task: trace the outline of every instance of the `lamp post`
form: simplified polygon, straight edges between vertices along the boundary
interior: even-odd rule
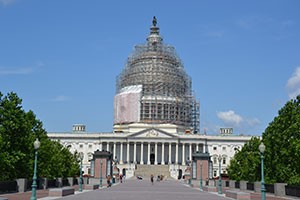
[[[114,170],[115,167],[118,174],[117,168],[118,162],[118,160],[116,156],[114,160],[113,159],[113,164],[112,177],[112,182],[110,183],[114,184],[115,182],[114,173],[115,175]]]
[[[202,183],[203,185],[202,174],[202,161],[200,161],[200,190],[203,190],[203,186]]]
[[[261,144],[259,146],[259,150],[261,154],[261,199],[264,200],[266,199],[266,195],[265,191],[266,192],[264,180],[264,158],[265,146],[262,141]]]
[[[191,187],[192,183],[192,171],[190,166],[191,160],[190,162],[189,157],[186,161],[187,169],[189,169],[189,173],[190,175],[188,181],[188,183]]]
[[[102,189],[102,177],[103,179],[102,174],[102,170],[103,162],[104,161],[100,160],[100,186]]]
[[[82,178],[82,161],[84,157],[84,156],[83,152],[81,152],[79,153],[80,163],[80,183],[79,192],[83,192],[82,191],[83,186],[82,181],[83,183]]]
[[[38,153],[37,151],[40,146],[40,143],[37,137],[34,143],[35,154],[34,167],[33,183],[32,186],[32,192],[30,200],[35,200],[37,199],[36,194],[37,182],[36,184],[37,174],[37,159]]]
[[[221,165],[222,157],[220,154],[218,158],[219,162],[219,180],[218,187],[219,185],[218,190],[218,194],[222,194],[222,189],[221,174]]]

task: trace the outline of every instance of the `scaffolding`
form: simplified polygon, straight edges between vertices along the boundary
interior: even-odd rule
[[[139,114],[138,119],[136,118],[136,122],[151,123],[170,123],[184,126],[195,131],[199,131],[199,105],[192,94],[191,85],[191,79],[186,73],[183,65],[175,50],[175,48],[162,42],[162,38],[159,34],[159,29],[154,22],[153,25],[150,29],[150,34],[147,39],[147,43],[145,44],[135,46],[133,53],[129,57],[124,69],[117,78],[116,85],[116,96],[122,93],[124,88],[141,85],[142,86],[140,98],[136,103],[135,109],[139,109]],[[129,123],[133,121],[125,119],[116,119],[116,111],[119,110],[120,105],[115,100],[115,123]],[[127,112],[132,112],[133,107],[131,105],[131,109]]]

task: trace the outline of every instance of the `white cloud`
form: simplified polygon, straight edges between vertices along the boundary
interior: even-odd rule
[[[30,67],[26,68],[1,68],[0,66],[0,75],[24,75],[29,74],[33,72],[33,68],[28,68]]]
[[[228,111],[222,112],[218,112],[217,114],[218,118],[222,120],[225,124],[229,125],[238,126],[243,120],[243,118],[239,115],[234,112],[235,111],[230,110]]]
[[[288,94],[290,99],[294,99],[295,98],[299,95],[300,95],[300,87],[296,89],[291,92],[288,93],[290,94]]]
[[[288,94],[290,98],[294,98],[298,95],[300,94],[300,66],[296,68],[293,74],[288,80],[286,85],[287,91],[288,89]]]
[[[60,95],[52,99],[52,101],[57,102],[63,102],[68,101],[71,99],[69,97],[62,95]]]
[[[254,119],[246,119],[247,124],[252,127],[252,126],[256,126],[256,125],[260,124],[260,120],[256,118],[252,118]]]
[[[0,4],[3,4],[5,6],[9,5],[15,2],[15,0],[0,0]]]
[[[256,127],[261,123],[259,119],[255,118],[250,118],[244,117],[236,113],[232,110],[228,110],[230,111],[218,112],[217,113],[217,117],[221,120],[222,120],[224,124],[218,127],[220,128],[226,126],[234,129],[234,133],[240,133],[238,134],[245,133],[250,133],[251,130]]]

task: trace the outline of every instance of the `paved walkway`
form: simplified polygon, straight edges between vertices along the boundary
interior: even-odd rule
[[[142,200],[181,200],[185,199],[192,200],[220,200],[229,199],[222,196],[217,195],[219,194],[214,194],[206,192],[203,192],[198,189],[192,188],[182,183],[175,180],[171,180],[156,182],[152,185],[150,180],[140,180],[131,179],[125,181],[127,182],[117,184],[110,188],[104,188],[97,190],[87,192],[79,193],[61,198],[59,200],[80,200],[84,199],[95,200],[103,199],[108,200],[120,200],[118,199],[127,200],[137,199]]]
[[[38,200],[79,200],[83,199],[96,200],[102,199],[109,200],[118,200],[116,199],[129,200],[135,199],[144,200],[166,200],[170,199],[175,200],[180,200],[184,199],[191,200],[199,200],[203,199],[208,200],[219,200],[230,199],[221,194],[221,196],[216,193],[203,192],[198,189],[199,185],[192,188],[181,182],[175,180],[171,180],[159,182],[155,182],[152,186],[149,180],[142,180],[142,181],[131,179],[126,181],[126,183],[121,184],[119,183],[110,188],[105,187],[101,189],[92,191],[88,190],[84,190],[83,192],[78,192],[78,185],[74,186],[75,190],[75,195],[71,195],[63,198],[52,197],[48,197],[49,193],[49,190],[37,190],[37,194]],[[28,191],[30,192],[20,193],[4,194],[0,195],[0,197],[5,197],[11,200],[29,200],[32,192]],[[273,195],[267,194],[267,200],[276,200],[293,199],[297,198],[288,197],[284,198],[276,197]],[[261,198],[260,193],[251,192],[251,199],[256,200],[260,200]]]

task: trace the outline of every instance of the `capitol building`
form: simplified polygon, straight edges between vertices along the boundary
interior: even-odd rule
[[[106,151],[112,154],[114,164],[120,172],[128,177],[143,175],[143,171],[152,170],[161,170],[166,177],[180,178],[189,166],[196,167],[195,156],[205,155],[208,159],[208,165],[205,169],[208,174],[209,178],[217,177],[221,173],[226,175],[228,166],[236,151],[242,147],[252,137],[233,134],[233,128],[220,128],[220,132],[215,135],[209,135],[200,132],[200,104],[192,92],[192,80],[186,72],[182,63],[173,46],[164,44],[154,16],[150,32],[145,44],[135,46],[134,51],[129,57],[125,66],[117,78],[116,85],[116,93],[114,99],[114,121],[113,132],[86,132],[85,124],[75,124],[70,132],[55,132],[47,133],[50,139],[59,141],[73,153],[77,151],[83,153],[83,173],[94,177],[94,165],[92,161],[94,152],[99,151]],[[219,162],[221,162],[221,171],[219,171]],[[194,179],[197,174],[192,174]]]

